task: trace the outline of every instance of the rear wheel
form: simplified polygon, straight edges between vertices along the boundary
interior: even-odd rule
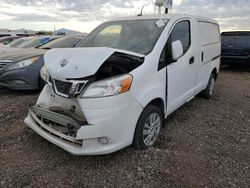
[[[160,134],[160,131],[163,124],[163,116],[161,111],[158,107],[151,105],[150,105],[145,108],[140,117],[137,124],[134,136],[133,145],[136,149],[147,149],[147,148],[152,146],[155,145],[156,142]]]
[[[209,81],[206,88],[204,88],[206,89],[202,91],[202,96],[208,99],[210,99],[212,96],[214,91],[215,83],[215,75],[213,74],[212,73],[209,79]]]

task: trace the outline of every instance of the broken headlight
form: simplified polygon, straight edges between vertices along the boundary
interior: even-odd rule
[[[132,83],[132,75],[122,75],[124,76],[119,76],[110,78],[95,82],[88,86],[86,90],[82,93],[81,97],[84,98],[88,98],[103,97],[110,96],[118,94],[123,93],[129,90]]]
[[[46,83],[48,81],[49,75],[45,66],[45,65],[41,68],[40,72],[40,76]]]

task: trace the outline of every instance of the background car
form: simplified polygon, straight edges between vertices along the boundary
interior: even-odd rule
[[[14,47],[12,48],[17,47],[21,44],[28,41],[28,40],[32,40],[34,38],[30,37],[23,37],[18,39],[17,39],[11,42],[6,45],[4,45],[0,46],[0,48],[3,47],[1,48],[8,47]]]
[[[53,40],[59,38],[59,36],[41,36],[37,37],[27,37],[26,40],[23,41],[19,44],[14,47],[7,46],[5,47],[0,48],[0,54],[5,54],[5,53],[18,51],[27,48],[36,48]]]
[[[76,46],[85,36],[72,36],[70,37],[64,37],[58,38],[44,45],[43,45],[36,49],[35,48],[31,49],[26,49],[7,53],[0,55],[0,86],[15,90],[31,90],[42,89],[44,85],[44,81],[40,77],[40,70],[44,64],[44,60],[43,55],[48,50],[52,48],[71,48]]]
[[[19,45],[18,47],[21,48],[35,48],[47,43],[59,37],[60,36],[41,36],[37,37],[33,37],[33,39]]]
[[[6,45],[15,40],[21,37],[15,36],[13,37],[4,37],[0,38],[0,44],[5,45]]]
[[[225,65],[225,64],[230,65],[235,65],[250,64],[250,31],[239,31],[235,32],[223,32],[222,35],[222,48],[221,59],[221,63]]]
[[[15,47],[22,43],[23,42],[24,42],[26,37],[22,37],[24,38],[19,38],[5,45],[0,46],[1,47]]]
[[[26,37],[33,36],[33,34],[22,33],[18,33],[4,32],[0,32],[0,38],[3,37],[13,36]]]

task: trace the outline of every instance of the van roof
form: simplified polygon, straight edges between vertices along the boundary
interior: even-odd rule
[[[192,15],[186,14],[154,14],[150,15],[135,16],[129,17],[124,17],[116,18],[109,21],[119,21],[134,20],[138,20],[155,19],[168,19],[175,18],[177,19],[185,17],[196,18],[194,19],[203,20],[209,22],[215,23],[218,24],[217,21],[214,20],[206,17]]]

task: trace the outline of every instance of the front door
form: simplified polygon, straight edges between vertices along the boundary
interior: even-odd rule
[[[174,62],[170,63],[167,67],[167,114],[171,113],[176,109],[194,96],[195,89],[196,77],[198,66],[198,61],[197,54],[195,48],[196,42],[194,41],[195,37],[193,32],[195,25],[192,24],[191,20],[187,19],[188,20],[182,20],[175,24],[172,30],[167,43],[168,48],[167,49],[168,53],[167,54],[167,59],[171,59],[172,50],[171,47],[171,43],[178,40],[182,43],[184,54],[179,59]]]

